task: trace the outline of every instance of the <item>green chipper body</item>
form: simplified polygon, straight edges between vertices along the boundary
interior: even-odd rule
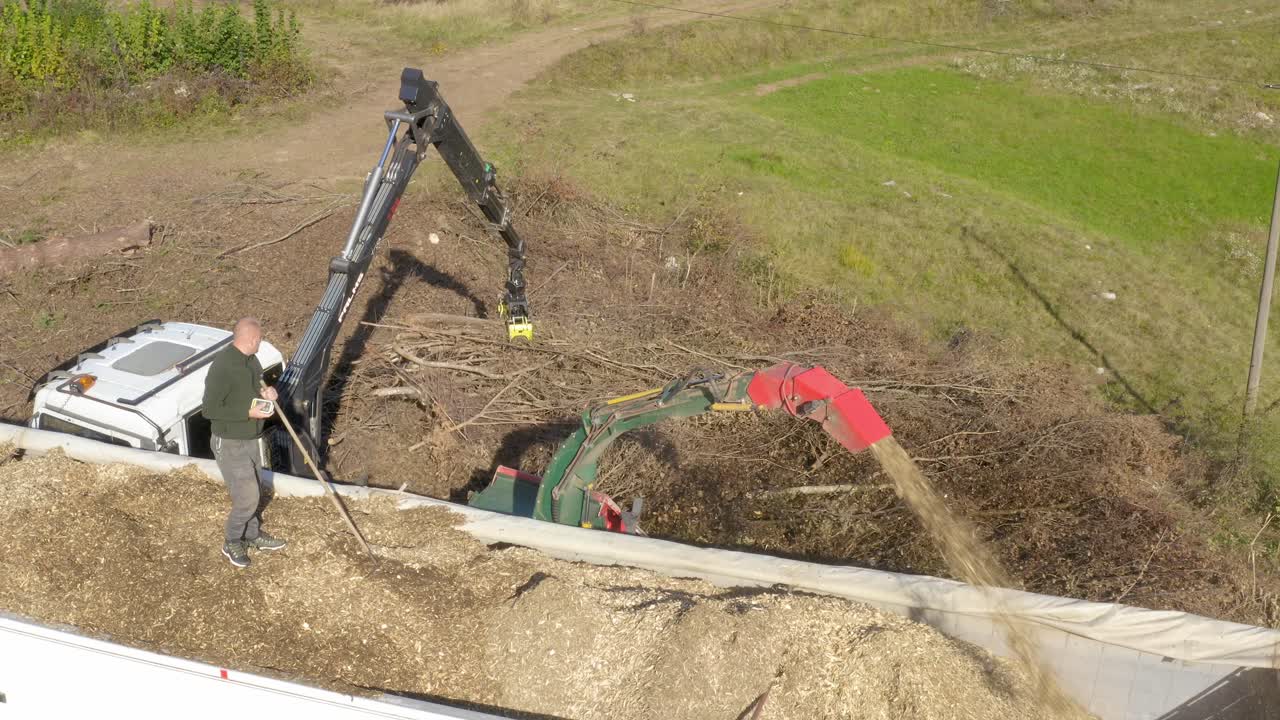
[[[689,417],[705,413],[781,409],[794,416],[814,420],[847,448],[855,453],[888,436],[891,432],[860,391],[844,385],[823,368],[783,364],[765,370],[744,372],[728,376],[696,373],[673,381],[665,387],[610,400],[586,410],[573,434],[557,450],[542,477],[500,465],[488,487],[470,497],[470,506],[498,512],[575,526],[630,533],[640,532],[637,521],[639,506],[624,512],[612,498],[596,489],[599,459],[612,442],[625,432],[672,418]]]

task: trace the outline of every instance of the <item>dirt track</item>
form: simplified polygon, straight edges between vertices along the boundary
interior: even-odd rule
[[[185,225],[187,209],[192,202],[246,176],[267,176],[270,182],[298,183],[330,190],[362,182],[386,136],[381,111],[396,107],[401,68],[420,67],[441,84],[442,93],[463,123],[472,133],[507,98],[560,58],[583,47],[625,33],[629,26],[625,12],[615,16],[525,33],[506,41],[432,57],[386,33],[373,44],[368,39],[348,40],[348,28],[305,17],[307,40],[330,76],[328,86],[302,102],[310,106],[304,120],[294,123],[276,119],[228,132],[216,130],[183,143],[129,144],[67,140],[5,160],[0,170],[0,226],[27,227],[34,218],[45,218],[55,230],[74,235],[78,227],[113,227],[147,218],[177,227]],[[287,231],[294,218],[285,207],[279,213],[257,218],[257,222],[201,228],[239,240]],[[772,0],[691,0],[690,6],[729,12],[769,6]],[[701,21],[697,16],[667,11],[643,12],[648,26]]]

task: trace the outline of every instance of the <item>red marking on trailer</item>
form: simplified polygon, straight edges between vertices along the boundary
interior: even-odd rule
[[[225,669],[221,669],[221,667],[219,671],[220,673],[220,678],[224,680],[230,679],[228,677],[228,671]]]

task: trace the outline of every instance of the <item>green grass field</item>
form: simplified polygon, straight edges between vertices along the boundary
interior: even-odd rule
[[[872,154],[912,161],[952,177],[970,180],[1117,240],[1140,252],[1167,252],[1169,241],[1183,244],[1223,223],[1255,223],[1266,214],[1275,164],[1260,144],[1229,135],[1209,138],[1176,122],[1145,117],[1113,105],[1028,91],[1023,85],[985,82],[945,70],[913,69],[865,75],[840,74],[776,92],[752,104],[752,110],[796,128],[815,145],[826,138],[843,157]],[[818,178],[794,177],[807,185]]]
[[[758,258],[743,270],[762,278],[771,266],[787,288],[826,291],[855,307],[884,305],[941,340],[963,328],[985,332],[1027,359],[1066,363],[1124,407],[1158,414],[1220,460],[1234,456],[1265,235],[1280,154],[1274,125],[1249,121],[1261,112],[1280,120],[1280,91],[1061,65],[823,36],[792,30],[718,20],[660,32],[646,32],[569,57],[509,112],[511,122],[485,132],[487,143],[527,170],[558,172],[661,224],[688,207],[711,207],[748,227]],[[1175,70],[1263,77],[1280,66],[1280,48],[1256,41],[1276,29],[1277,9],[1247,13],[1222,3],[1131,3],[1104,13],[1061,20],[1038,12],[1008,19],[938,14],[931,25],[916,14],[908,30],[936,39],[1128,63],[1149,62]],[[1280,485],[1280,451],[1264,440],[1280,428],[1280,418],[1263,416],[1243,489],[1254,509],[1274,507]],[[776,18],[832,23],[846,17],[835,4],[794,5]],[[1276,368],[1263,392],[1264,406],[1280,394]],[[861,20],[892,28],[893,15],[873,12]],[[1271,369],[1280,366],[1280,332],[1270,342]]]

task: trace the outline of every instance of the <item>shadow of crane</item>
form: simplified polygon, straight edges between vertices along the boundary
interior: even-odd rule
[[[424,263],[411,253],[398,249],[391,249],[388,254],[389,263],[379,269],[380,285],[377,291],[369,300],[352,334],[342,345],[342,353],[331,368],[325,392],[326,404],[322,416],[325,423],[321,433],[326,437],[330,435],[334,419],[342,409],[344,395],[353,372],[356,361],[363,357],[376,328],[368,324],[380,321],[394,297],[406,282],[417,280],[433,287],[453,292],[470,303],[477,317],[484,318],[488,316],[485,304],[467,285],[448,273]],[[322,453],[327,444],[321,442]]]
[[[1117,381],[1128,395],[1146,412],[1152,414],[1159,414],[1159,410],[1114,366],[1106,354],[1092,343],[1084,332],[1064,319],[1061,313],[1048,296],[1038,288],[1013,260],[997,246],[971,229],[966,225],[962,230],[962,239],[971,240],[999,258],[1005,265],[1017,284],[1035,298],[1052,319],[1078,343],[1095,357]]]

